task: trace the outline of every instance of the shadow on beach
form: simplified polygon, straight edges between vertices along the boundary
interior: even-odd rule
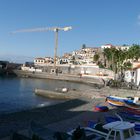
[[[44,126],[46,126],[51,129],[55,131],[67,131],[78,126],[79,124],[82,125],[86,125],[88,120],[93,120],[97,121],[99,119],[103,120],[104,115],[106,115],[113,112],[113,113],[117,110],[115,109],[111,110],[108,112],[97,112],[86,110],[85,106],[89,104],[89,102],[78,99],[73,99],[75,100],[71,100],[61,103],[55,105],[38,108],[33,109],[20,112],[13,113],[2,115],[0,117],[0,138],[4,137],[11,134],[13,131],[17,131],[21,130],[28,129],[30,125],[30,122],[33,121],[37,122]],[[92,106],[91,104],[89,105],[90,107],[98,104],[95,103],[99,103],[99,100],[97,100],[95,98],[93,102],[92,100]],[[77,109],[75,111],[75,108],[79,108]],[[100,100],[101,101],[103,102],[103,100]]]
[[[76,107],[81,106],[87,103],[89,103],[88,102],[76,99],[72,100],[70,100],[65,102],[50,106],[40,107],[42,108],[37,108],[29,110],[18,112],[7,114],[0,115],[0,137],[7,136],[5,135],[10,134],[11,131],[16,131],[21,129],[25,129],[29,127],[31,121],[35,121],[41,123],[39,124],[47,125],[51,123],[52,123],[63,120],[71,118],[81,113],[82,113],[82,111],[74,112],[68,111],[71,109]]]

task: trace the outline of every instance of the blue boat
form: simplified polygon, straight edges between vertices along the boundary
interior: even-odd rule
[[[140,104],[136,104],[136,103],[139,99],[139,97],[126,97],[126,98],[115,96],[108,96],[106,99],[107,102],[111,105],[118,107],[120,107],[124,106],[132,109],[140,109]]]
[[[126,107],[131,109],[140,110],[140,104],[135,102],[136,101],[131,102],[128,100],[124,100],[125,104]],[[139,100],[139,99],[138,98],[138,100]]]
[[[106,112],[110,109],[106,106],[101,106],[97,105],[96,107],[95,105],[95,111],[104,112]]]
[[[140,122],[140,115],[131,114],[127,112],[119,112],[119,115],[124,118],[129,120],[133,120],[138,121]]]

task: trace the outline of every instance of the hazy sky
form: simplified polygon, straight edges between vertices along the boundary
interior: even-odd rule
[[[74,28],[70,31],[66,32],[60,31],[59,36],[58,55],[61,55],[66,52],[70,52],[77,49],[81,48],[82,44],[86,44],[86,46],[93,47],[98,47],[103,44],[110,43],[116,45],[128,44],[130,45],[134,43],[140,44],[140,0],[0,0],[0,59],[10,59],[14,58],[18,60],[18,58],[23,59],[30,57],[32,58],[37,57],[53,56],[54,52],[54,32],[50,31],[46,32],[18,33],[10,36],[9,32],[21,29],[41,27],[52,27],[56,26],[60,27],[71,26]]]

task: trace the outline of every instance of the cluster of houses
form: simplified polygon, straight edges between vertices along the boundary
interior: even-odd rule
[[[104,48],[113,48],[113,47],[117,49],[121,49],[124,50],[124,49],[128,50],[130,46],[115,46],[111,44],[105,44],[107,45],[103,45],[100,47],[84,47],[78,50],[76,50],[71,53],[63,53],[65,54],[61,57],[57,57],[57,59],[56,63],[59,64],[74,64],[76,65],[93,64],[95,63],[93,58],[96,53],[98,53],[102,52]],[[54,60],[54,59],[50,57],[47,57],[43,58],[35,58],[34,63],[36,65],[44,66],[46,65],[53,64]]]
[[[100,48],[93,48],[87,47],[89,48],[83,48],[79,50],[75,51],[74,51],[71,53],[63,53],[65,54],[61,57],[57,57],[56,65],[57,64],[73,64],[77,65],[88,64],[93,64],[94,62],[93,63],[93,58],[95,54],[98,50]],[[44,57],[46,58],[35,58],[34,63],[36,65],[43,65],[41,66],[46,65],[53,64],[53,58],[49,57]]]
[[[100,47],[82,47],[81,49],[73,51],[74,52],[68,53],[63,53],[65,54],[61,57],[57,57],[56,60],[56,65],[61,67],[66,66],[71,67],[71,69],[75,68],[80,68],[80,70],[78,73],[86,74],[90,76],[93,75],[103,75],[105,72],[99,68],[99,66],[95,63],[93,58],[96,53],[101,54],[105,48],[114,48],[124,50],[128,50],[130,46],[125,45],[121,46],[117,46],[110,44],[105,44],[107,45],[103,45]],[[128,82],[132,82],[136,84],[136,85],[140,85],[140,62],[139,64],[138,62],[133,64],[133,69],[131,70],[125,71],[124,79]],[[35,58],[34,61],[34,66],[41,67],[49,66],[53,66],[54,64],[54,59],[51,57],[47,57],[43,58]],[[111,74],[107,74],[109,71],[105,74],[108,75],[113,75]],[[42,71],[41,69],[40,73]],[[102,57],[101,55],[100,57]]]

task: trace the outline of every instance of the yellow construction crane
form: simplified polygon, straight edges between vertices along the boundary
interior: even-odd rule
[[[64,28],[58,27],[49,27],[39,28],[27,29],[23,29],[11,32],[13,34],[23,32],[39,32],[54,31],[55,33],[55,40],[54,55],[54,68],[56,68],[56,61],[57,55],[58,41],[58,33],[60,30],[65,31],[71,30],[73,28],[70,26],[66,27],[62,27]]]

